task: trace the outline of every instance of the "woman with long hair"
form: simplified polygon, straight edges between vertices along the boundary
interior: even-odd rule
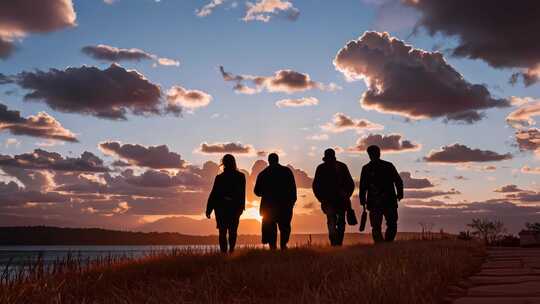
[[[212,211],[214,211],[218,230],[219,230],[219,242],[221,253],[233,252],[235,247],[239,222],[239,218],[245,209],[245,192],[246,182],[245,175],[237,169],[236,162],[234,156],[230,154],[225,154],[222,159],[221,164],[223,172],[216,176],[213,186],[209,196],[206,211],[206,217],[210,219]]]

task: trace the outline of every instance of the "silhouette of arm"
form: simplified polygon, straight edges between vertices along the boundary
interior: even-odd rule
[[[297,200],[297,189],[294,176],[291,169],[287,168],[289,181],[290,192],[289,196],[292,204],[294,205],[294,204]]]
[[[215,206],[217,198],[217,193],[219,186],[219,180],[218,176],[216,176],[214,181],[213,186],[211,191],[207,202],[206,213],[206,214],[208,218],[211,214],[214,209],[215,211]]]
[[[322,171],[320,167],[317,167],[314,179],[312,185],[312,189],[316,198],[318,199],[318,201],[322,203],[325,199],[323,191],[323,182]]]
[[[344,167],[344,188],[346,195],[347,198],[350,198],[352,195],[354,191],[355,186],[354,181],[347,166],[345,164]]]
[[[365,172],[365,168],[363,167],[361,172],[359,190],[359,196],[361,205],[366,205],[367,203],[367,192],[368,186],[367,173]]]
[[[263,172],[259,173],[256,179],[255,187],[254,188],[254,192],[256,196],[262,197],[263,193],[263,182],[264,184],[262,173]]]
[[[239,192],[239,201],[241,202],[240,207],[240,211],[244,211],[245,209],[246,191],[246,179],[244,174],[242,172],[241,174],[241,178]]]
[[[400,200],[404,198],[403,182],[398,172],[395,167],[395,166],[392,165],[393,175],[393,181],[397,192],[397,196],[398,200]]]

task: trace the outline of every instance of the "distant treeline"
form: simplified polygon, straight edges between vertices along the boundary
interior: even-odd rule
[[[54,227],[35,226],[31,227],[0,227],[0,245],[164,245],[215,244],[217,240],[215,236],[193,236],[174,233],[151,232],[149,233],[124,231],[118,231],[94,228],[66,228]]]
[[[213,245],[217,244],[217,236],[213,235],[207,236],[186,235],[181,233],[159,232],[143,232],[121,231],[110,230],[95,228],[68,228],[37,226],[30,227],[0,227],[0,245],[119,245]],[[312,243],[317,244],[327,243],[327,234],[293,234],[291,237],[291,245]],[[345,244],[360,243],[367,243],[371,241],[369,234],[347,233],[345,239]],[[238,244],[260,244],[260,235],[239,235]],[[421,235],[418,233],[398,233],[398,239],[418,239]],[[435,238],[439,238],[437,234],[434,234]]]

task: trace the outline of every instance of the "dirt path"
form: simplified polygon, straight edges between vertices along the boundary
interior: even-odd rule
[[[482,267],[480,272],[470,277],[459,285],[462,287],[451,288],[451,295],[454,300],[450,303],[459,304],[540,304],[540,248],[496,248],[488,250],[488,256]]]

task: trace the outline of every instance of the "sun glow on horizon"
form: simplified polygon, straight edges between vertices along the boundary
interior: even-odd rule
[[[253,219],[259,221],[257,222],[262,222],[262,217],[259,213],[259,209],[257,205],[256,207],[250,207],[245,210],[241,217],[241,219]]]

